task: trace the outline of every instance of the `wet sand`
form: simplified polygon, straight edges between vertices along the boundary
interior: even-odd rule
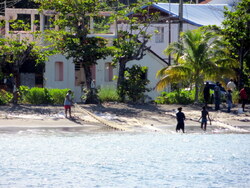
[[[177,109],[181,105],[166,105],[144,104],[137,104],[137,105],[118,103],[105,103],[101,105],[93,105],[79,104],[72,108],[73,119],[64,118],[64,111],[63,106],[45,106],[23,105],[14,105],[0,106],[0,132],[16,132],[21,130],[36,129],[48,129],[68,131],[89,132],[89,133],[117,131],[130,132],[150,132],[175,133],[176,121],[175,114]],[[250,133],[250,109],[247,105],[246,112],[242,113],[238,113],[238,105],[233,108],[231,113],[226,113],[226,105],[222,106],[222,111],[213,111],[213,105],[210,105],[208,109],[212,122],[212,126],[208,123],[206,132],[201,129],[198,120],[200,116],[201,106],[197,105],[183,105],[183,111],[186,115],[185,128],[186,133],[214,133],[218,134],[231,133]]]

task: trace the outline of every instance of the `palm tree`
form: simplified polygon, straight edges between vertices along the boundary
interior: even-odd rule
[[[172,83],[179,83],[188,82],[195,85],[195,102],[199,102],[198,101],[199,88],[203,85],[205,79],[218,80],[222,80],[222,75],[228,75],[232,76],[234,73],[232,69],[235,63],[233,61],[228,55],[228,52],[223,43],[222,38],[214,33],[203,28],[199,28],[195,30],[191,30],[181,33],[181,39],[177,42],[171,43],[168,48],[164,50],[165,55],[173,54],[175,64],[164,68],[158,71],[156,76],[160,79],[156,86],[156,90],[162,90],[168,85]]]

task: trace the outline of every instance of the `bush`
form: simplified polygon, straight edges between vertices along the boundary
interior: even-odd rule
[[[194,102],[194,93],[193,91],[179,90],[181,91],[166,92],[162,92],[160,96],[156,98],[155,102],[158,104],[189,104]]]
[[[149,81],[146,76],[148,69],[147,67],[142,67],[139,65],[134,65],[130,68],[126,68],[125,73],[125,79],[123,83],[122,83],[125,94],[128,98],[130,101],[135,102],[143,101],[144,102],[145,97],[144,93],[149,91],[151,90],[147,88]]]
[[[25,97],[29,91],[29,87],[27,86],[20,86],[18,90],[20,95],[19,100],[21,103],[25,102]]]
[[[13,98],[13,94],[10,93],[6,91],[1,89],[0,92],[0,105],[4,105],[9,103],[12,99]]]
[[[27,93],[23,97],[23,98],[25,102],[37,105],[40,104],[48,104],[52,103],[52,99],[49,94],[48,89],[44,88],[40,88],[34,87],[30,89],[29,89]]]
[[[40,88],[34,87],[30,89],[26,86],[20,86],[19,91],[21,95],[21,97],[20,101],[25,103],[36,104],[34,105],[43,104],[54,104],[63,105],[66,94],[69,89],[54,89]]]
[[[240,99],[239,91],[236,90],[232,92],[232,100],[234,104],[238,104]]]
[[[108,86],[101,88],[98,93],[99,98],[101,102],[112,101],[119,101],[119,98],[116,88],[112,86]]]
[[[49,93],[53,101],[53,105],[54,104],[62,105],[64,102],[65,97],[67,92],[68,92],[69,89],[49,89]]]

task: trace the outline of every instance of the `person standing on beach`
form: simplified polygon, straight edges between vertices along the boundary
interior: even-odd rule
[[[178,112],[176,114],[177,121],[176,132],[178,132],[181,128],[184,134],[185,131],[184,130],[184,125],[185,115],[182,111],[182,107],[180,107],[179,109],[178,107]]]
[[[215,87],[214,88],[214,95],[215,109],[216,111],[220,110],[220,104],[221,92],[220,88],[221,84],[218,82],[217,82]]]
[[[211,119],[210,119],[208,111],[207,111],[205,106],[202,107],[201,116],[198,121],[200,121],[201,118],[201,130],[202,128],[205,132],[206,131],[207,123],[208,118],[210,122],[210,126],[211,124]]]
[[[205,104],[206,107],[209,102],[210,97],[210,93],[209,82],[206,82],[206,84],[203,91],[204,98]]]
[[[66,94],[64,102],[65,116],[67,119],[67,114],[69,111],[69,117],[72,118],[71,113],[71,107],[73,103],[72,98],[72,91],[70,90],[68,90],[67,94]]]
[[[228,108],[227,112],[230,113],[231,112],[232,104],[233,104],[232,101],[232,93],[231,95],[232,91],[229,89],[228,88],[227,97],[227,102]]]
[[[228,91],[229,89],[233,92],[236,88],[236,86],[233,80],[234,79],[230,79],[230,80],[227,85],[227,86]]]
[[[239,92],[242,105],[242,109],[244,113],[245,111],[245,105],[247,102],[248,96],[247,98],[247,93],[245,87],[244,87],[240,90],[240,94]]]

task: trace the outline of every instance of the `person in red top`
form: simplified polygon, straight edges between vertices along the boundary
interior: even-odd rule
[[[242,104],[242,108],[245,113],[245,105],[247,102],[248,96],[247,98],[247,93],[245,87],[243,87],[240,91],[240,96]]]

